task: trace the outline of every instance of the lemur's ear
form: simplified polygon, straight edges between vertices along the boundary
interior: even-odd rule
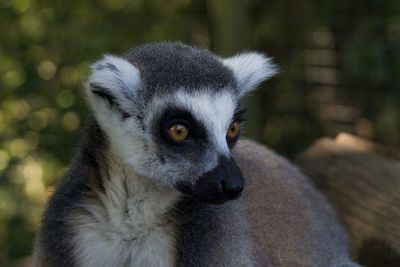
[[[91,65],[91,73],[86,84],[86,92],[93,109],[95,110],[103,109],[105,104],[109,108],[121,113],[122,117],[130,116],[126,107],[132,105],[132,101],[136,98],[137,93],[140,87],[141,81],[139,70],[129,62],[121,58],[109,55],[106,55],[100,60]]]
[[[233,71],[235,77],[238,83],[240,91],[240,97],[246,93],[255,88],[263,81],[273,76],[278,72],[276,64],[273,64],[271,59],[262,54],[254,52],[248,52],[246,53],[239,54],[229,58],[223,59],[223,64]]]

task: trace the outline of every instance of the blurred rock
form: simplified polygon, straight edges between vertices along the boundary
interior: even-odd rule
[[[345,225],[351,239],[352,251],[355,258],[362,264],[370,267],[399,266],[400,262],[400,151],[390,147],[385,147],[345,133],[341,133],[335,139],[323,138],[318,140],[297,157],[297,163],[314,182],[317,188],[325,194],[334,206],[341,221]]]

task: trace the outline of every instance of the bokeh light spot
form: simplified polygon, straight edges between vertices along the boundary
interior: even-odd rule
[[[28,159],[23,166],[23,168],[22,172],[24,176],[25,182],[25,190],[27,194],[28,197],[33,200],[39,200],[44,197],[45,187],[43,180],[43,170],[41,165],[36,161],[32,159]]]
[[[25,82],[25,73],[21,70],[10,70],[12,71],[8,71],[2,78],[2,82],[6,88],[13,89],[17,88]]]
[[[43,61],[38,65],[37,70],[40,77],[45,80],[49,80],[53,78],[56,73],[57,69],[56,65],[52,62],[47,60],[45,61]]]
[[[41,39],[45,32],[45,26],[37,15],[27,14],[21,18],[20,23],[20,27],[22,31],[26,36],[30,37],[35,40],[37,40]]]
[[[8,144],[9,151],[12,156],[19,158],[25,157],[28,151],[28,146],[24,139],[18,138],[13,140]]]
[[[70,131],[74,131],[78,128],[80,124],[80,120],[79,115],[75,112],[67,112],[62,118],[62,125],[66,130]]]
[[[31,109],[29,104],[27,101],[23,100],[18,100],[20,101],[16,101],[14,106],[13,107],[12,112],[15,118],[19,120],[21,120],[25,119],[28,115]]]
[[[30,0],[13,0],[12,2],[12,6],[15,11],[20,14],[25,12],[29,9],[30,5]]]
[[[82,78],[79,72],[80,70],[79,68],[75,68],[67,66],[62,68],[61,68],[59,72],[59,78],[61,82],[62,83],[67,86],[71,86],[73,85],[81,82]]]
[[[65,90],[61,91],[59,95],[58,95],[56,100],[58,105],[63,108],[67,108],[73,105],[75,101],[75,97],[74,96],[71,92],[70,90]]]
[[[51,108],[44,108],[40,111],[43,112],[46,118],[48,125],[50,125],[50,124],[55,122],[58,117],[58,116],[55,109]]]
[[[48,122],[46,114],[42,111],[41,111],[33,113],[29,118],[28,121],[29,126],[32,130],[39,131],[46,127]]]

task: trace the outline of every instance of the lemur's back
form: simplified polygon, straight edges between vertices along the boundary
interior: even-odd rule
[[[191,215],[189,223],[185,224],[177,242],[183,266],[324,266],[358,266],[349,260],[346,236],[342,228],[337,222],[333,211],[324,198],[313,187],[307,178],[300,173],[298,169],[281,157],[262,146],[247,140],[243,140],[238,142],[234,152],[236,161],[241,168],[246,180],[246,186],[240,199],[220,206],[203,205],[199,203],[189,207],[185,206],[187,221],[187,214]],[[204,206],[200,212],[196,205]],[[193,237],[196,242],[192,243]]]
[[[249,141],[243,141],[238,144],[235,154],[247,180],[247,187],[244,192],[242,200],[251,226],[251,231],[257,251],[257,255],[268,255],[268,262],[273,266],[358,266],[350,261],[348,257],[347,237],[344,231],[337,221],[334,211],[323,196],[317,192],[308,179],[294,166],[286,160],[264,147]]]

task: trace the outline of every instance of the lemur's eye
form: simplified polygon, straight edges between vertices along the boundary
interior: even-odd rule
[[[168,133],[171,139],[176,142],[180,142],[185,140],[189,135],[189,129],[185,126],[181,124],[174,124],[176,125],[172,125],[168,130]]]
[[[231,139],[235,139],[239,135],[240,131],[240,123],[238,122],[233,122],[229,127],[228,131],[227,132],[227,138]]]

